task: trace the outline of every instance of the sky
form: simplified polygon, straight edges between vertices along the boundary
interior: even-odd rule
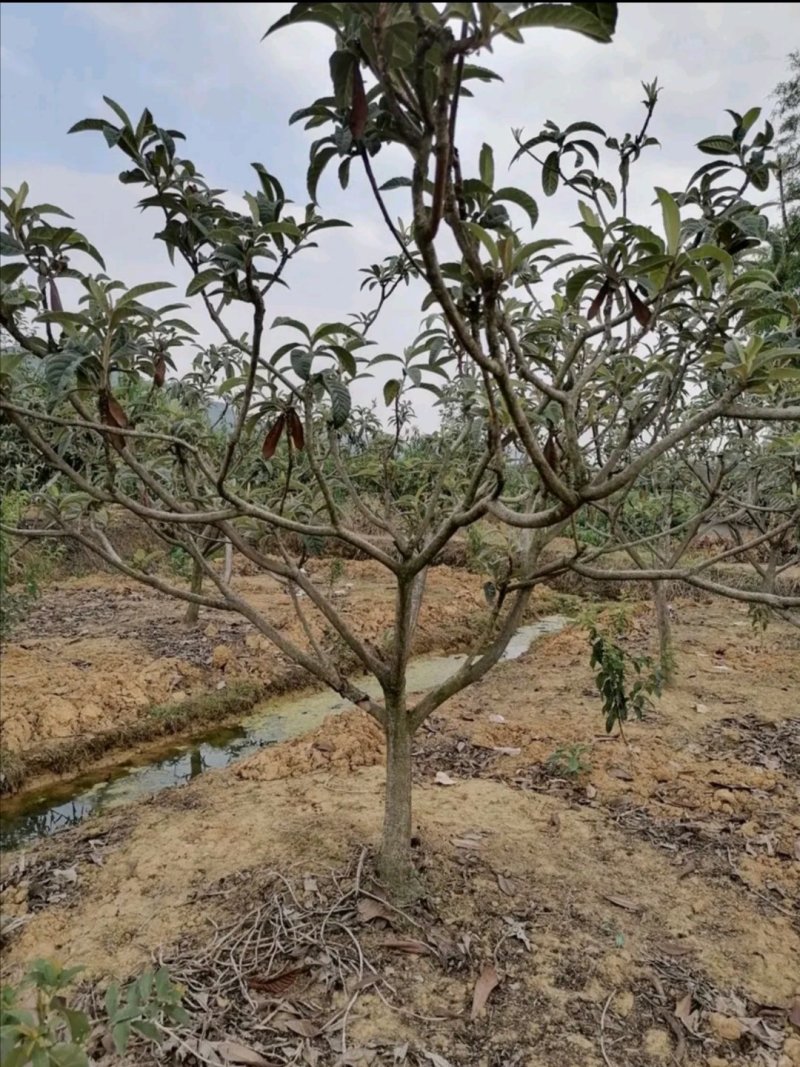
[[[138,188],[119,185],[116,174],[127,165],[98,134],[66,135],[69,127],[80,118],[106,116],[104,93],[137,116],[147,105],[159,123],[186,133],[183,149],[211,182],[237,196],[258,187],[250,163],[259,161],[280,178],[289,196],[303,206],[309,144],[318,132],[287,125],[290,113],[330,91],[327,58],[334,45],[329,31],[306,24],[288,28],[262,42],[261,35],[291,5],[250,3],[1,3],[0,8],[0,168],[3,186],[30,185],[32,201],[56,203],[74,215],[77,227],[103,252],[109,273],[130,285],[153,280],[175,281],[180,297],[189,275],[170,267],[163,245],[151,239],[159,220],[135,210]],[[505,81],[480,86],[459,111],[460,154],[465,175],[476,174],[481,142],[493,143],[498,176],[529,191],[539,202],[540,218],[533,237],[569,237],[578,212],[569,196],[544,197],[534,165],[523,162],[506,171],[514,149],[512,127],[534,134],[548,118],[563,126],[577,120],[595,121],[615,137],[637,129],[641,117],[642,81],[657,77],[663,89],[651,131],[661,142],[642,165],[632,203],[641,221],[657,225],[653,186],[679,190],[704,159],[693,146],[702,137],[731,130],[725,107],[744,112],[753,105],[772,110],[771,92],[785,74],[787,53],[800,45],[800,6],[790,3],[622,3],[614,42],[605,46],[564,30],[526,30],[524,46],[505,42],[479,61],[501,73]],[[395,252],[364,179],[353,166],[349,190],[340,192],[333,167],[324,175],[318,191],[321,213],[351,221],[352,229],[332,229],[320,235],[319,248],[299,257],[287,278],[292,289],[278,291],[269,315],[289,315],[314,324],[347,319],[350,312],[369,307],[369,298],[359,291],[359,269]],[[412,342],[421,318],[419,290],[399,291],[374,332],[380,351],[401,351]],[[380,181],[402,172],[404,158],[394,149],[374,161]],[[410,217],[407,190],[387,194],[392,215]],[[219,340],[197,311],[193,318],[205,343]],[[358,401],[378,394],[379,384],[358,383]],[[273,349],[287,339],[281,330],[272,330],[266,340]],[[422,423],[430,420],[430,399],[419,402]]]

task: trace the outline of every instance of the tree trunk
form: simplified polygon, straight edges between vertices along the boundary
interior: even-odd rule
[[[388,718],[385,730],[387,748],[386,759],[386,780],[384,825],[378,864],[379,874],[394,899],[408,901],[419,895],[419,884],[412,860],[411,847],[412,815],[411,794],[412,790],[411,771],[411,734],[404,700],[392,701],[386,700],[386,709]]]
[[[223,581],[225,584],[229,584],[232,576],[233,566],[233,547],[231,541],[226,541],[225,545],[224,556]]]
[[[670,684],[674,677],[675,667],[674,653],[672,643],[671,625],[666,590],[666,583],[662,581],[656,581],[652,583],[653,598],[659,643],[659,662],[664,685]]]
[[[198,563],[194,561],[193,566],[191,582],[191,592],[198,595],[202,592],[203,571]],[[198,622],[200,605],[195,602],[189,602],[184,618],[184,622],[188,625],[194,625]]]

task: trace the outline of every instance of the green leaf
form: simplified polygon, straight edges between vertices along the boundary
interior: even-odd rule
[[[384,401],[387,407],[391,406],[399,394],[401,387],[401,382],[396,379],[390,379],[384,384],[383,393]]]
[[[121,297],[117,303],[117,307],[122,307],[138,301],[140,297],[152,292],[169,288],[174,288],[174,284],[167,282],[154,282],[150,283],[145,283],[132,287]]]
[[[339,429],[345,424],[349,416],[352,404],[349,390],[345,384],[338,375],[329,372],[324,374],[323,381],[331,400],[332,421],[334,428]]]
[[[0,232],[0,255],[5,256],[16,256],[24,254],[24,248],[17,240],[4,232]]]
[[[131,1025],[129,1021],[123,1021],[112,1026],[112,1037],[116,1050],[120,1055],[124,1055],[130,1038],[131,1029]]]
[[[133,125],[127,114],[122,107],[109,97],[104,95],[103,98],[104,102],[113,110],[127,128],[131,130],[133,129]]]
[[[409,178],[404,176],[398,176],[383,183],[380,187],[380,191],[389,191],[403,187],[411,187],[413,181]]]
[[[27,268],[27,263],[11,263],[0,265],[0,281],[5,285],[11,285],[18,280]]]
[[[208,269],[198,273],[190,282],[186,290],[186,296],[190,297],[202,291],[211,284],[222,280],[218,270]]]
[[[350,376],[354,377],[357,373],[357,364],[354,355],[347,349],[340,345],[335,344],[331,344],[325,347],[335,355],[341,366]]]
[[[761,112],[761,107],[751,107],[742,118],[740,123],[743,133],[747,133],[760,116]]]
[[[86,1053],[76,1045],[71,1043],[58,1043],[49,1049],[50,1064],[54,1067],[88,1067],[89,1062]]]
[[[485,142],[481,148],[479,160],[479,171],[481,180],[489,189],[493,189],[494,179],[494,161],[492,147]]]
[[[286,316],[279,316],[274,319],[271,328],[274,329],[280,327],[291,327],[303,333],[305,337],[311,340],[311,334],[307,326],[299,320]]]
[[[519,246],[515,253],[512,262],[512,270],[516,269],[524,262],[536,254],[545,250],[561,245],[567,245],[570,243],[563,239],[542,239]]]
[[[703,153],[713,155],[727,155],[731,154],[735,151],[736,147],[735,143],[731,137],[722,135],[716,135],[704,139],[697,143],[696,147]]]
[[[314,356],[313,352],[309,350],[299,349],[295,349],[290,356],[290,361],[293,369],[299,378],[305,381],[309,379]]]
[[[529,217],[531,228],[535,227],[538,220],[538,207],[534,198],[522,190],[514,187],[503,187],[494,194],[492,198],[492,203],[500,201],[506,201],[511,202],[525,210]]]
[[[559,154],[557,150],[553,150],[547,157],[544,163],[542,173],[542,182],[543,190],[547,196],[551,196],[556,192],[559,182]]]
[[[319,179],[326,165],[333,157],[338,155],[338,149],[334,146],[329,146],[320,149],[315,153],[311,161],[307,174],[307,190],[312,203],[317,204],[317,197],[316,192]]]
[[[610,42],[614,33],[617,15],[617,3],[575,4],[536,3],[510,19],[510,25],[517,29],[537,27],[549,27],[569,30],[580,33],[602,43]]]
[[[491,258],[492,262],[496,267],[499,263],[499,252],[496,243],[485,229],[476,223],[470,222],[466,222],[465,226],[473,236],[477,238],[486,248]]]
[[[262,40],[276,31],[290,25],[303,22],[314,22],[323,24],[332,29],[339,29],[339,15],[335,5],[328,3],[295,3],[289,13],[276,21],[263,35]]]
[[[68,134],[87,131],[95,131],[99,132],[103,131],[110,126],[109,120],[87,118],[76,123],[68,130]]]
[[[660,187],[656,187],[656,192],[662,208],[663,220],[668,252],[674,257],[677,253],[680,245],[681,227],[680,212],[676,201],[666,190]]]
[[[566,299],[569,304],[574,304],[578,302],[585,286],[592,280],[601,275],[601,271],[599,267],[591,267],[580,269],[571,274],[567,280],[565,288],[565,295]]]

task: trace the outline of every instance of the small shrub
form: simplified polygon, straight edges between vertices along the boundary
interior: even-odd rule
[[[133,1035],[155,1043],[160,1042],[167,1026],[187,1022],[187,1016],[181,1005],[182,990],[173,984],[166,968],[149,969],[121,990],[117,983],[110,984],[105,997],[105,1019],[92,1020],[84,1011],[69,1006],[65,993],[82,970],[81,966],[64,968],[54,961],[40,959],[34,962],[18,985],[4,985],[0,993],[0,1060],[4,1067],[89,1067],[87,1046],[98,1022],[109,1032],[119,1055],[124,1054]],[[33,1006],[21,1003],[28,990],[34,990]]]
[[[547,770],[552,776],[574,778],[590,770],[590,764],[584,761],[584,757],[589,750],[589,746],[579,743],[567,746],[559,746],[548,758],[545,764]]]
[[[587,623],[591,648],[590,665],[597,668],[596,682],[599,693],[602,698],[606,732],[611,733],[615,725],[619,726],[620,735],[624,737],[623,725],[632,713],[638,719],[642,718],[647,707],[651,706],[650,694],[660,695],[662,690],[662,676],[660,667],[648,656],[637,656],[627,651],[616,639],[626,634],[630,624],[629,615],[623,608],[610,615],[607,629],[601,633],[596,615],[588,618]],[[635,681],[629,686],[630,671],[635,675]]]

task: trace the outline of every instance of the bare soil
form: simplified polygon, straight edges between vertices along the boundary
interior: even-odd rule
[[[694,1067],[798,1067],[800,1053],[800,648],[796,632],[777,624],[757,637],[742,607],[711,600],[676,604],[677,680],[643,722],[626,725],[627,743],[605,737],[584,634],[577,627],[545,639],[448,704],[418,733],[415,756],[415,849],[426,895],[416,906],[398,911],[386,906],[366,849],[379,838],[383,789],[382,740],[372,723],[356,711],[328,721],[318,731],[94,821],[2,863],[3,911],[18,921],[3,954],[2,969],[13,976],[33,957],[52,954],[85,965],[92,980],[133,973],[155,955],[166,959],[182,982],[206,1044],[191,1046],[210,1058],[219,1039],[236,1040],[274,1063],[452,1065],[456,1067],[642,1067],[680,1063]],[[631,642],[636,649],[652,648],[653,620],[642,606]],[[425,624],[438,629],[454,589],[442,587],[440,603]],[[463,605],[477,603],[473,579],[463,576]]]
[[[109,574],[56,582],[44,595],[24,624],[4,646],[0,660],[3,693],[0,708],[0,737],[4,752],[30,754],[45,744],[50,752],[63,744],[139,721],[152,705],[179,704],[190,696],[243,678],[262,686],[264,694],[304,687],[315,680],[292,664],[246,620],[229,613],[203,608],[198,626],[190,627],[183,622],[185,606],[156,592]],[[431,569],[415,651],[447,650],[464,645],[486,609],[478,576],[444,566]],[[380,645],[392,620],[393,604],[384,568],[369,562],[335,561],[341,570],[331,582],[331,562],[319,562],[307,564],[312,578],[335,597],[344,617],[354,621],[361,636]],[[302,647],[309,645],[287,591],[263,575],[239,576],[236,587],[269,621]],[[344,650],[337,650],[326,624],[303,597],[300,602],[316,638],[332,648],[334,656],[346,662]]]

